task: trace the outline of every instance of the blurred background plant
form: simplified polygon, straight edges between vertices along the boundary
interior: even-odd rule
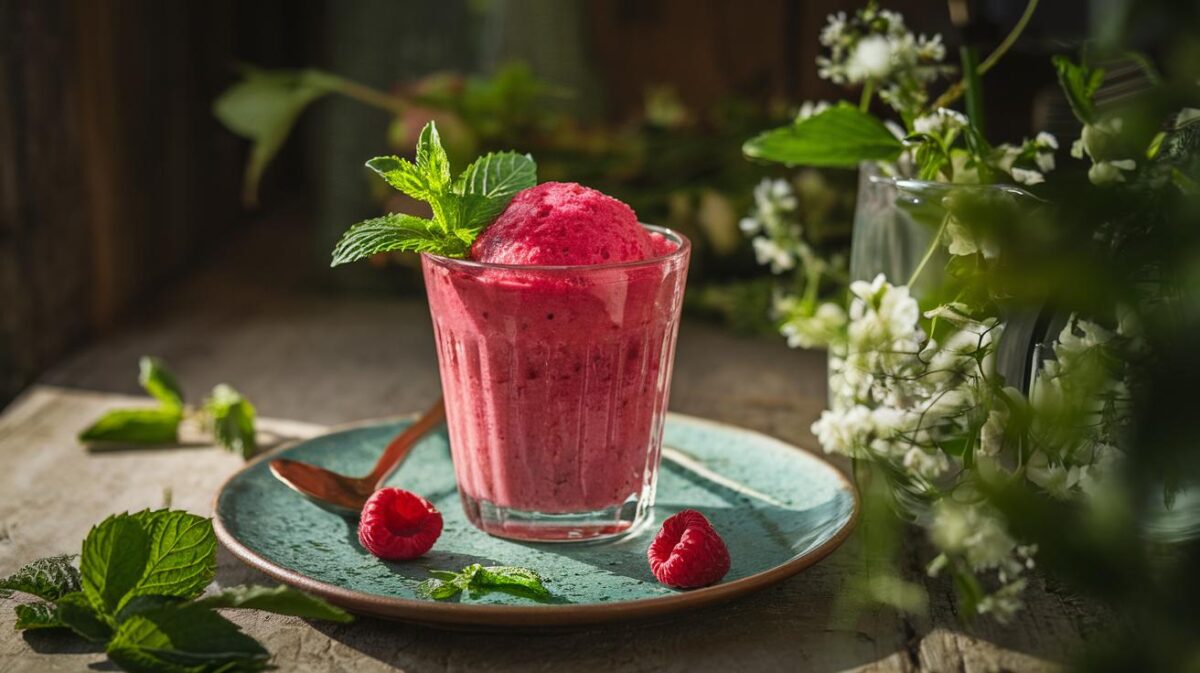
[[[383,91],[319,70],[265,70],[249,66],[241,68],[241,78],[214,102],[214,113],[229,130],[253,142],[244,174],[243,201],[248,208],[257,206],[260,181],[306,108],[328,95],[339,95],[393,115],[382,144],[399,153],[410,152],[424,122],[437,121],[452,161],[461,163],[481,153],[516,147],[537,157],[541,180],[581,182],[629,202],[643,220],[663,224],[687,234],[694,242],[693,287],[688,309],[750,333],[770,330],[767,309],[772,289],[761,281],[738,229],[738,213],[746,209],[752,184],[768,170],[740,161],[740,144],[745,135],[780,118],[779,114],[733,96],[704,111],[690,109],[669,85],[647,87],[639,114],[619,123],[584,120],[556,103],[572,99],[574,92],[537,78],[526,63],[515,61],[504,64],[488,77],[443,71]],[[386,254],[374,258],[375,267],[388,268],[406,284],[419,283],[419,266],[411,255]],[[372,190],[382,210],[428,216],[427,206],[387,188]],[[836,192],[814,174],[810,183],[814,201],[849,203],[850,194]]]

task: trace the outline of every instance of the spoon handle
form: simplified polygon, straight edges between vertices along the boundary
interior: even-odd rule
[[[371,473],[364,478],[368,483],[372,483],[377,491],[381,482],[386,479],[405,458],[418,440],[445,420],[445,409],[443,398],[439,397],[435,403],[415,422],[390,442],[380,457]]]

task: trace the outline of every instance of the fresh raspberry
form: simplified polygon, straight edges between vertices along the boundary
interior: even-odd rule
[[[418,557],[430,550],[443,530],[443,517],[431,503],[418,495],[398,488],[385,488],[373,493],[362,509],[358,532],[358,538],[363,547],[376,556],[386,560],[406,560]]]
[[[701,587],[716,583],[729,571],[731,562],[726,545],[707,519],[699,512],[689,509],[681,511],[665,520],[661,529],[649,547],[647,555],[652,573],[663,584],[681,589]]]

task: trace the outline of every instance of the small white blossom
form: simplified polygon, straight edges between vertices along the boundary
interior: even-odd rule
[[[1056,150],[1060,147],[1059,146],[1057,139],[1054,135],[1044,131],[1038,133],[1035,138],[1035,145],[1040,148],[1046,148]]]
[[[786,339],[789,346],[793,348],[813,348],[826,345],[838,337],[848,321],[845,310],[838,304],[827,302],[820,305],[811,316],[795,315],[789,318],[781,327],[781,332]]]
[[[944,499],[935,506],[930,532],[931,539],[938,548],[948,553],[962,555],[974,570],[985,570],[999,567],[1012,559],[1016,544],[1004,528],[998,513],[983,506],[968,506]]]
[[[1079,484],[1082,474],[1079,466],[1067,466],[1060,463],[1051,462],[1044,452],[1038,451],[1031,455],[1026,465],[1026,476],[1029,480],[1043,489],[1050,495],[1056,498],[1064,499],[1070,496],[1072,490]]]
[[[795,121],[802,121],[821,113],[830,108],[832,106],[826,101],[806,101],[800,105]]]
[[[1097,161],[1089,168],[1088,175],[1090,181],[1095,185],[1099,186],[1126,181],[1122,171],[1132,171],[1136,169],[1136,162],[1130,158],[1126,160]]]
[[[1044,182],[1044,178],[1043,174],[1037,171],[1013,167],[1011,170],[1011,174],[1015,181],[1021,184],[1028,185],[1035,185]]]
[[[945,453],[939,450],[927,451],[917,447],[913,447],[905,455],[902,463],[905,468],[926,479],[935,479],[949,470],[950,465]]]
[[[811,426],[811,430],[827,453],[834,453],[849,456],[858,455],[858,451],[865,446],[872,427],[870,410],[866,406],[858,405],[844,411],[832,410],[823,411],[819,419]]]
[[[878,80],[882,79],[890,73],[892,65],[892,45],[887,38],[876,35],[870,35],[859,41],[845,66],[846,79],[850,83],[858,83],[869,79]]]
[[[777,274],[794,268],[796,260],[790,251],[785,249],[769,238],[759,236],[751,240],[758,264],[769,265],[773,273]]]

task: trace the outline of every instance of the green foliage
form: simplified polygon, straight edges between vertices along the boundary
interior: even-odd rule
[[[246,66],[243,70],[243,79],[219,96],[214,103],[213,112],[228,129],[254,143],[247,162],[242,200],[251,205],[257,204],[258,188],[263,172],[282,146],[300,114],[314,101],[336,90],[339,80],[317,70],[264,70]]]
[[[256,412],[254,406],[237,391],[227,384],[218,384],[204,404],[215,440],[229,450],[240,455],[245,459],[249,459],[257,450],[255,422]]]
[[[448,157],[441,143],[436,124],[431,121],[422,130],[416,149],[416,164],[395,156],[373,158],[366,164],[391,186],[413,198],[427,202],[433,213],[431,220],[403,214],[393,214],[365,221],[350,228],[336,245],[332,255],[331,267],[351,262],[379,253],[400,250],[437,254],[450,257],[464,257],[476,237],[502,211],[517,192],[536,185],[536,165],[530,156],[509,152],[490,153],[476,160],[452,183]]]
[[[73,566],[74,555],[61,555],[41,559],[25,565],[9,576],[0,580],[0,597],[10,597],[14,591],[29,594],[48,601],[53,601],[67,594],[80,590],[80,572]]]
[[[904,151],[904,145],[876,118],[852,105],[842,102],[837,105],[791,125],[766,132],[746,142],[743,149],[748,157],[787,164],[826,167],[855,168],[862,161],[893,161]]]
[[[51,603],[42,602],[38,603],[22,604],[15,607],[16,619],[14,630],[31,630],[53,628],[63,628],[67,626],[59,619],[55,606]]]
[[[551,592],[544,586],[542,578],[535,571],[526,568],[506,566],[483,566],[479,564],[472,564],[457,572],[433,570],[429,572],[434,577],[420,584],[417,590],[419,595],[435,600],[448,600],[465,591],[482,594],[493,590],[536,601],[545,601],[552,598]]]
[[[108,412],[86,429],[79,436],[80,441],[87,443],[103,442],[129,444],[175,444],[178,440],[178,428],[183,416],[179,410],[158,408],[159,409],[119,409]]]
[[[282,585],[273,588],[257,586],[243,586],[227,588],[218,593],[200,598],[194,603],[211,608],[259,609],[277,614],[346,623],[352,621],[352,616],[343,610],[308,594],[286,586]]]
[[[56,618],[64,625],[81,637],[90,642],[104,643],[112,636],[114,619],[106,616],[95,607],[88,595],[83,592],[77,592],[62,597],[56,603]]]
[[[236,625],[207,607],[193,603],[180,606],[162,607],[134,615],[122,622],[107,646],[108,658],[125,670],[134,673],[179,673],[261,671],[268,667],[269,654],[257,641],[243,633]]]
[[[150,356],[142,356],[139,361],[139,383],[147,393],[160,403],[156,409],[119,409],[108,412],[81,433],[79,440],[88,443],[100,442],[130,444],[153,444],[176,443],[178,439],[178,429],[185,413],[183,393],[176,379],[161,359]]]
[[[175,377],[167,368],[165,364],[161,359],[150,356],[142,356],[139,361],[139,382],[143,389],[160,403],[161,408],[181,410],[184,404],[184,397],[183,392]]]
[[[159,510],[113,516],[93,528],[84,541],[81,562],[84,592],[98,611],[112,618],[133,597],[149,595],[194,598],[211,582],[215,567],[215,539],[208,519],[181,511]]]
[[[59,556],[33,562],[2,581],[5,590],[32,594],[50,602],[16,605],[17,630],[67,627],[86,640],[106,644],[110,659],[124,670],[139,672],[257,671],[266,668],[269,655],[263,647],[215,611],[221,608],[257,609],[284,615],[347,622],[352,616],[320,599],[287,587],[229,587],[213,595],[199,598],[213,576],[216,560],[216,540],[210,519],[173,509],[113,515],[95,526],[83,542],[78,573],[70,564],[71,557]]]
[[[119,409],[108,412],[79,434],[79,441],[90,444],[93,450],[102,449],[107,445],[157,445],[177,443],[179,427],[184,418],[196,413],[185,404],[182,388],[161,359],[144,355],[139,362],[139,383],[160,405],[156,408],[132,409]],[[210,428],[217,443],[247,459],[257,451],[254,405],[228,384],[218,384],[202,403],[204,423]]]
[[[1068,56],[1056,55],[1052,60],[1062,89],[1076,117],[1085,124],[1095,123],[1096,119],[1096,111],[1093,99],[1096,92],[1103,82],[1105,71],[1100,68],[1092,68],[1083,63],[1075,64]]]

